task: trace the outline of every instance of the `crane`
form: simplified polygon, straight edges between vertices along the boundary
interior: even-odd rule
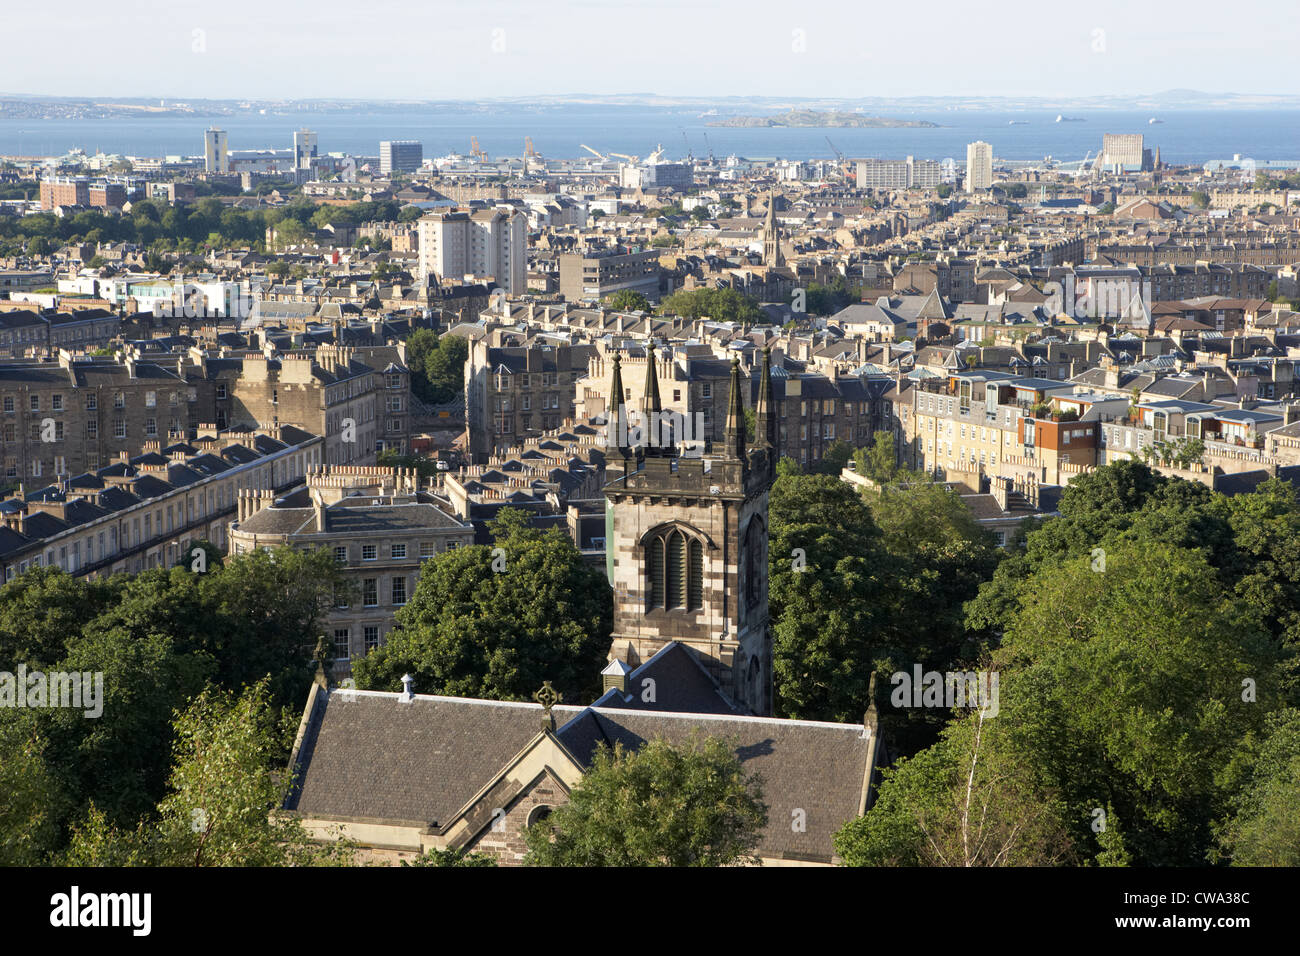
[[[707,131],[705,131],[703,135],[704,135],[705,144],[708,151],[708,159],[711,164],[714,160],[714,156],[712,148],[707,135]]]
[[[530,158],[536,158],[538,155],[534,147],[533,142],[530,136],[525,136],[525,157]]]
[[[1088,165],[1089,158],[1091,157],[1091,150],[1089,150],[1085,153],[1085,157],[1080,162],[1076,174],[1076,178],[1082,178],[1085,176]]]
[[[688,162],[693,161],[693,154],[690,147],[688,138],[685,129],[682,130],[683,141],[687,151],[687,158]]]
[[[476,159],[485,162],[489,159],[488,154],[481,148],[476,136],[471,136],[471,146],[470,155]]]
[[[825,140],[832,150],[837,160],[837,169],[841,177],[847,176],[845,156],[827,136]]]
[[[589,152],[603,162],[608,162],[608,157],[587,145],[582,143],[579,147]]]

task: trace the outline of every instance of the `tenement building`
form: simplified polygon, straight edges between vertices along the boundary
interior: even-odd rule
[[[0,502],[0,579],[8,580],[31,567],[57,567],[73,575],[97,576],[173,566],[188,556],[193,545],[203,540],[225,549],[227,527],[236,514],[236,503],[242,493],[255,492],[270,496],[301,481],[308,468],[320,463],[322,439],[288,425],[255,432],[203,432],[196,440],[160,448],[158,441],[147,444],[141,456],[123,456],[105,467],[24,491]]]
[[[310,550],[329,548],[349,585],[337,594],[324,628],[333,645],[335,678],[351,672],[351,660],[385,643],[394,623],[394,612],[407,603],[415,589],[422,563],[448,550],[474,543],[474,526],[445,512],[431,493],[419,489],[414,471],[373,466],[322,466],[310,469],[303,484],[280,496],[266,490],[248,492],[239,499],[236,522],[229,528],[232,554],[285,545]]]

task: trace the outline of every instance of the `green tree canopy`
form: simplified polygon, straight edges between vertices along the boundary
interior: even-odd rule
[[[763,315],[754,300],[734,289],[717,289],[701,288],[692,290],[679,290],[663,300],[658,311],[665,315],[676,315],[693,319],[707,317],[715,321],[747,324],[760,321]]]
[[[679,747],[657,738],[635,751],[626,751],[620,742],[611,750],[603,743],[595,753],[591,767],[570,794],[569,801],[526,831],[529,864],[545,866],[721,866],[757,862],[756,849],[768,816],[759,778],[746,772],[730,742],[696,735]]]
[[[502,509],[494,546],[469,546],[444,552],[423,564],[420,579],[408,604],[397,612],[397,626],[386,643],[352,665],[357,685],[363,689],[396,690],[403,674],[411,674],[421,692],[505,700],[527,700],[548,679],[570,701],[595,699],[612,629],[612,593],[602,570],[587,564],[566,534],[556,528],[543,533],[527,527],[511,509]]]
[[[651,311],[650,301],[641,293],[634,290],[624,289],[607,297],[605,303],[608,308],[618,311]]]

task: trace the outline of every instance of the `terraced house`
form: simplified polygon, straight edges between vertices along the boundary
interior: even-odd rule
[[[195,441],[162,447],[153,441],[141,455],[121,458],[105,467],[25,491],[0,501],[0,573],[6,581],[30,567],[55,566],[71,574],[94,576],[171,566],[187,556],[193,543],[206,540],[224,549],[227,545],[227,530],[242,492],[253,490],[272,494],[301,480],[308,467],[320,463],[322,444],[320,437],[287,426],[254,432],[206,432]]]

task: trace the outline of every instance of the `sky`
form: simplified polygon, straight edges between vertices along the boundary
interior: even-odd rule
[[[103,97],[457,99],[588,93],[655,93],[673,96],[895,97],[957,95],[1010,96],[1136,95],[1183,88],[1218,92],[1300,94],[1300,76],[1291,53],[1300,37],[1300,9],[1295,0],[1094,0],[1071,3],[1048,0],[877,2],[858,0],[346,0],[203,0],[69,0],[61,4],[7,3],[0,13],[0,34],[11,40],[0,63],[0,93]]]

